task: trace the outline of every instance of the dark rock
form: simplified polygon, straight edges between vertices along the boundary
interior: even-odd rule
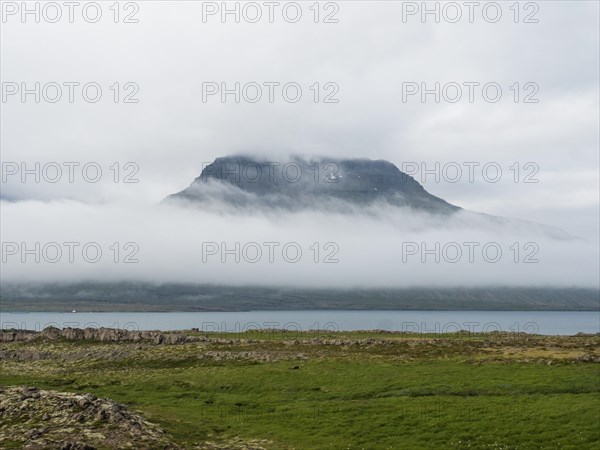
[[[190,201],[206,207],[228,205],[243,209],[275,208],[293,210],[321,208],[330,211],[346,212],[354,207],[364,207],[380,202],[399,207],[408,207],[435,213],[447,214],[460,210],[460,208],[430,194],[412,177],[402,172],[392,163],[382,160],[354,159],[333,159],[307,160],[296,158],[286,161],[274,161],[259,160],[244,156],[219,157],[203,169],[201,175],[185,190],[167,197],[166,201]]]
[[[49,326],[51,327],[46,327],[41,333],[43,338],[48,339],[56,339],[61,336],[61,330],[55,327]]]

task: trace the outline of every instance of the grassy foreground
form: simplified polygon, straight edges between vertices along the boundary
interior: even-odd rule
[[[201,447],[204,441],[227,442],[233,439],[259,440],[266,449],[387,449],[454,448],[535,449],[543,448],[594,449],[600,440],[600,336],[545,337],[520,334],[451,334],[434,336],[369,332],[335,333],[324,332],[302,333],[257,331],[240,334],[185,333],[205,337],[201,341],[175,345],[161,345],[150,342],[105,342],[52,340],[0,343],[0,386],[26,385],[57,391],[93,394],[120,402],[160,426],[183,448]]]

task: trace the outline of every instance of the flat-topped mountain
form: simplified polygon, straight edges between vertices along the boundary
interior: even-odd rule
[[[208,206],[228,205],[243,208],[262,207],[295,210],[308,208],[315,209],[341,210],[367,206],[380,203],[401,207],[407,207],[434,213],[451,213],[461,209],[429,193],[413,178],[400,170],[392,163],[382,160],[354,159],[311,159],[293,158],[288,161],[275,161],[259,160],[244,156],[219,157],[203,169],[201,174],[184,190],[168,197],[167,201],[187,201]]]

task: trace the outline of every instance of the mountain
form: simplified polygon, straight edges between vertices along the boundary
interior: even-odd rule
[[[392,163],[382,160],[354,159],[319,159],[307,160],[299,158],[278,162],[259,160],[244,156],[219,157],[203,169],[201,174],[185,189],[166,198],[166,202],[177,201],[191,202],[205,206],[233,206],[239,209],[269,208],[290,210],[313,209],[325,209],[331,211],[341,211],[378,204],[412,208],[432,213],[449,214],[461,209],[429,193],[412,177],[402,172]]]

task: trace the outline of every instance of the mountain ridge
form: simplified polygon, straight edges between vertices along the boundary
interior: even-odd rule
[[[185,201],[198,204],[232,205],[238,208],[257,207],[290,210],[313,209],[323,209],[340,211],[365,207],[379,203],[397,207],[406,207],[438,214],[448,214],[462,209],[429,193],[411,176],[401,171],[391,162],[384,160],[322,158],[305,159],[297,156],[285,161],[271,161],[253,158],[246,155],[235,155],[215,158],[214,162],[204,167],[201,174],[185,189],[167,197],[165,201]]]

